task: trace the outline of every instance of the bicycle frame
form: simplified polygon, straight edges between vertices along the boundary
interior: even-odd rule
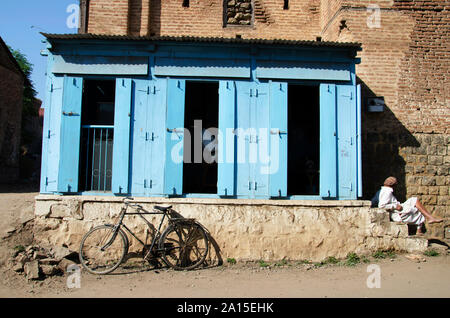
[[[128,208],[128,204],[126,207],[123,207],[120,213],[119,220],[114,226],[114,231],[113,235],[109,241],[101,249],[102,251],[111,245],[115,239],[120,228],[122,227],[130,234],[145,248],[146,244],[139,239],[123,222],[126,215],[139,215],[145,222],[150,229],[154,226],[142,215],[163,215],[163,216],[152,240],[150,247],[148,251],[144,257],[145,260],[152,251],[154,247],[157,240],[157,237],[161,235],[160,231],[166,217],[170,220],[171,219],[167,211],[155,212],[157,211],[150,212],[146,210],[139,206],[137,206],[137,212],[127,212]],[[144,210],[146,212],[140,212]]]

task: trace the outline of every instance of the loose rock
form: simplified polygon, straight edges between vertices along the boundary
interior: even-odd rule
[[[26,276],[27,279],[32,280],[39,279],[39,265],[37,260],[33,260],[35,261],[27,262],[24,266],[24,272]]]

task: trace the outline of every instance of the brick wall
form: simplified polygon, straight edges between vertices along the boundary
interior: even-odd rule
[[[9,55],[5,53],[5,48],[0,45],[0,183],[6,183],[15,182],[19,177],[19,165],[20,145],[21,129],[22,107],[23,75],[19,72],[11,61]]]
[[[177,36],[185,35],[198,36],[208,36],[235,37],[237,33],[243,37],[254,38],[314,39],[320,34],[320,4],[317,0],[290,1],[289,10],[283,10],[283,1],[275,0],[252,0],[254,15],[253,24],[249,26],[233,26],[224,27],[224,0],[190,0],[189,7],[182,7],[182,0],[118,0],[113,2],[105,0],[89,0],[88,33],[128,35],[154,35]]]
[[[87,33],[106,34],[128,35],[129,0],[116,0],[112,1],[106,0],[90,0],[89,6]]]

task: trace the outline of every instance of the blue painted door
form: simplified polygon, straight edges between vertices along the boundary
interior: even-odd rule
[[[322,198],[337,198],[337,144],[336,109],[337,105],[336,92],[336,85],[332,84],[321,84],[320,87],[320,172],[319,191]]]
[[[251,106],[253,102],[253,95],[254,89],[251,82],[240,81],[236,81],[237,100],[236,109],[236,128],[235,132],[237,144],[236,153],[236,157],[237,161],[236,166],[236,174],[237,178],[236,183],[236,193],[240,196],[247,196],[251,194],[254,187],[253,185],[250,173],[250,138],[256,134],[254,130],[251,126]]]
[[[352,85],[337,85],[337,119],[338,127],[337,131],[338,143],[338,194],[340,199],[356,199],[356,172],[357,168],[356,125],[357,125],[356,120],[357,113],[356,112],[357,104],[356,87]]]
[[[250,141],[251,157],[253,152],[257,162],[250,161],[250,173],[252,174],[253,184],[253,195],[257,197],[267,197],[269,193],[269,178],[268,167],[270,164],[270,119],[269,120],[270,110],[269,104],[270,96],[270,88],[269,83],[257,83],[254,87],[253,99],[254,101],[251,106],[251,125],[255,130],[255,136],[252,137]]]
[[[217,190],[219,195],[224,196],[232,196],[236,195],[235,180],[236,176],[235,159],[236,140],[234,131],[236,123],[236,87],[234,81],[219,81],[219,132],[218,175]]]
[[[130,147],[130,124],[132,96],[132,79],[116,79],[115,111],[114,118],[114,135],[112,171],[112,192],[118,194],[129,194],[129,169]]]
[[[61,139],[57,191],[63,193],[70,193],[78,191],[79,157],[80,149],[81,117],[81,111],[83,84],[83,78],[75,77],[64,77],[62,112],[61,115]]]
[[[57,191],[57,186],[59,166],[60,142],[62,96],[64,81],[64,77],[49,76],[47,83],[47,91],[44,116],[43,141],[41,180],[41,185],[40,189],[41,193],[51,193]]]
[[[132,122],[132,138],[133,142],[131,151],[132,155],[132,167],[131,171],[132,185],[132,191],[133,195],[144,196],[146,187],[145,181],[146,177],[146,161],[148,160],[147,153],[147,148],[148,144],[147,139],[148,134],[147,129],[148,97],[147,91],[148,91],[148,80],[134,80]]]
[[[167,195],[181,195],[183,190],[183,154],[184,132],[184,119],[185,97],[185,81],[177,79],[167,79],[167,101],[166,124],[166,131],[165,133],[166,147],[164,177],[164,193]]]
[[[287,163],[288,159],[287,155],[288,141],[288,126],[287,122],[288,112],[288,87],[287,83],[277,82],[270,82],[270,94],[269,98],[270,102],[270,128],[269,132],[270,150],[270,154],[268,167],[269,183],[269,193],[271,197],[283,197],[287,196]]]
[[[269,139],[269,83],[261,83],[258,84],[249,82],[236,81],[237,97],[237,124],[236,128],[237,144],[237,163],[236,167],[237,177],[237,195],[249,197],[268,197],[269,174],[267,173],[269,162],[269,154],[270,150]]]
[[[166,127],[164,119],[166,115],[166,103],[167,79],[158,79],[158,80],[150,82],[150,88],[149,97],[147,127],[148,134],[147,138],[150,152],[147,156],[151,160],[146,165],[146,169],[149,173],[147,176],[146,187],[148,195],[164,194],[164,170],[165,164],[164,160],[166,152],[165,146],[166,142]]]
[[[165,146],[165,128],[166,106],[165,98],[166,88],[166,79],[160,79],[156,81],[140,80],[135,80],[133,119],[133,147],[132,151],[133,155],[132,166],[132,190],[133,194],[146,196],[163,193]]]

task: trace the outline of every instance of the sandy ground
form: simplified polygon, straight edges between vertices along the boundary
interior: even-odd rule
[[[129,269],[123,269],[114,274],[102,276],[96,276],[82,271],[79,277],[79,281],[75,280],[76,276],[70,275],[50,277],[40,281],[27,281],[23,275],[15,273],[5,265],[15,244],[26,244],[33,239],[29,220],[23,230],[0,242],[0,257],[1,264],[0,297],[74,297],[78,298],[93,297],[134,297],[183,298],[188,297],[211,298],[232,298],[325,297],[395,297],[445,297],[450,298],[450,260],[447,254],[433,257],[424,255],[425,262],[418,263],[410,260],[403,255],[397,254],[394,258],[379,260],[369,256],[368,263],[361,263],[352,267],[341,265],[326,265],[320,267],[298,263],[293,261],[283,266],[261,267],[258,262],[230,264],[186,272],[179,272],[168,269],[155,269],[145,266]],[[21,227],[23,222],[28,220],[32,209],[35,192],[20,192],[11,187],[8,193],[0,193],[0,235],[16,226]],[[379,287],[373,284],[378,273],[380,280]]]

